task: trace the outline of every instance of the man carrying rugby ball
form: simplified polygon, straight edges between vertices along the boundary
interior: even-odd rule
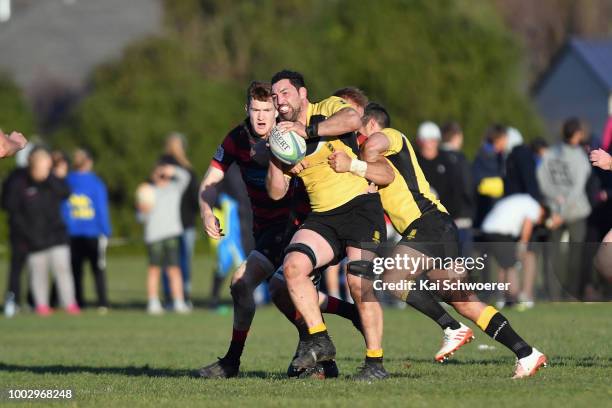
[[[281,71],[274,75],[271,81],[274,101],[282,120],[278,125],[281,131],[293,131],[305,138],[307,147],[305,159],[308,165],[297,174],[306,187],[312,210],[287,247],[283,264],[284,274],[291,299],[308,327],[308,337],[292,364],[299,369],[311,369],[319,362],[335,359],[336,350],[328,334],[320,312],[316,289],[309,277],[315,269],[333,263],[346,255],[349,259],[347,266],[349,288],[359,310],[366,344],[366,362],[355,378],[362,380],[382,379],[388,376],[382,364],[382,341],[383,317],[381,305],[373,298],[364,299],[362,295],[368,291],[360,276],[372,268],[371,260],[376,254],[363,248],[385,240],[386,230],[380,196],[376,193],[368,193],[368,183],[364,177],[387,175],[389,184],[394,178],[392,170],[384,159],[369,163],[357,159],[357,149],[354,131],[361,127],[360,115],[341,98],[331,97],[317,103],[310,103],[303,76],[297,72]],[[282,200],[289,189],[291,176],[278,160],[274,158],[270,161],[267,182],[268,193],[273,199]],[[335,151],[344,151],[355,160],[350,173],[336,173],[329,165],[328,158]]]

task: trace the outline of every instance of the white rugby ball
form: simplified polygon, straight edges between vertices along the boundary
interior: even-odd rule
[[[306,144],[305,139],[293,131],[281,132],[278,128],[274,127],[271,132],[269,139],[270,148],[273,155],[279,159],[282,162],[289,165],[295,165],[303,159],[306,153]]]

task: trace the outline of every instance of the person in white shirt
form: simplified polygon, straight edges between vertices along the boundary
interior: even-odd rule
[[[528,247],[534,226],[543,223],[549,211],[543,207],[529,194],[513,194],[498,201],[484,219],[481,229],[484,234],[484,241],[489,243],[488,249],[499,264],[499,281],[510,283],[509,295],[512,301],[516,300],[519,294],[518,280],[516,268],[518,261],[522,259]],[[524,276],[521,298],[525,299],[525,306],[529,307],[533,306],[533,289],[535,276]],[[502,306],[507,302],[501,299],[498,306]]]

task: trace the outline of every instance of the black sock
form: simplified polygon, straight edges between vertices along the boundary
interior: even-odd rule
[[[244,347],[245,343],[237,341],[231,341],[229,348],[226,354],[223,359],[228,361],[234,364],[240,364],[240,358],[242,354]]]
[[[532,353],[532,347],[523,340],[512,328],[509,322],[501,313],[497,312],[493,316],[484,331],[488,335],[514,352],[519,359],[526,357]]]
[[[311,333],[307,333],[308,338],[312,339],[323,338],[328,337],[328,332],[329,331],[325,330],[323,331],[322,331],[310,334]]]
[[[407,296],[406,303],[436,322],[443,330],[450,327],[453,330],[460,329],[460,323],[444,310],[429,291],[425,290],[411,290]]]
[[[324,313],[328,313],[337,315],[342,317],[351,321],[358,330],[363,333],[361,321],[359,313],[357,308],[355,304],[347,302],[332,296],[328,296],[327,303]]]
[[[366,356],[365,361],[366,364],[382,364],[383,362],[383,357],[370,357]]]

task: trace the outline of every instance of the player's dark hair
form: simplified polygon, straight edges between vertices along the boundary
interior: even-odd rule
[[[287,70],[282,70],[273,75],[271,81],[271,85],[273,85],[281,80],[286,79],[298,90],[302,87],[306,87],[305,81],[303,75],[299,72]]]
[[[579,118],[575,117],[571,117],[564,122],[562,129],[562,134],[564,142],[569,142],[576,132],[583,130],[582,124]]]
[[[374,119],[382,128],[386,128],[390,127],[391,123],[390,116],[385,108],[381,104],[374,102],[369,102],[365,108],[364,115],[362,121],[364,125],[368,123],[370,119]]]
[[[441,129],[441,137],[443,143],[447,143],[451,141],[455,136],[463,133],[462,129],[458,122],[451,121],[444,124]]]
[[[501,124],[492,124],[487,130],[485,136],[486,141],[490,143],[493,143],[499,139],[504,137],[507,136],[507,127]]]
[[[332,95],[345,99],[349,99],[354,102],[361,107],[365,109],[369,102],[369,100],[365,93],[360,89],[356,87],[347,87],[336,90]]]
[[[247,107],[250,106],[252,100],[255,100],[265,102],[269,101],[272,97],[272,92],[270,84],[265,82],[253,81],[249,86],[247,90],[246,97],[246,103]]]

